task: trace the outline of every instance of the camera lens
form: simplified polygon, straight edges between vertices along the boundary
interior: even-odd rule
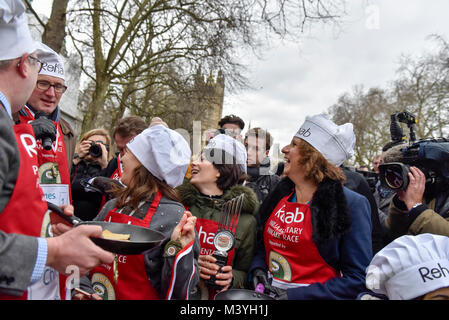
[[[403,187],[404,181],[400,172],[398,172],[397,167],[393,167],[386,170],[385,176],[385,180],[388,186],[392,189],[399,189]]]
[[[93,142],[91,142],[91,145],[89,149],[89,153],[92,157],[97,158],[102,156],[102,151],[101,146]]]

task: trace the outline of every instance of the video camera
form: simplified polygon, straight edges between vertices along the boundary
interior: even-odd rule
[[[426,194],[432,193],[439,190],[445,184],[449,181],[449,140],[445,138],[439,138],[421,139],[417,141],[412,127],[417,123],[416,117],[406,111],[391,115],[390,133],[392,141],[403,146],[398,153],[397,157],[397,161],[386,163],[379,165],[379,179],[383,185],[395,191],[404,190],[408,187],[409,181],[408,175],[411,166],[417,167],[425,174],[426,180]],[[397,121],[407,124],[410,130],[410,140],[408,144],[400,126]]]

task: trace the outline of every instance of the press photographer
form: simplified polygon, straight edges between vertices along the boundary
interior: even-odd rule
[[[99,174],[102,169],[106,168],[107,164],[110,159],[109,148],[111,142],[108,132],[102,129],[95,129],[86,133],[80,140],[74,152],[76,152],[71,172],[71,183],[73,204],[75,208],[74,215],[84,220],[91,220],[97,215],[101,206],[102,198],[102,194],[95,192],[87,192],[82,182],[90,178]]]
[[[405,234],[415,235],[425,233],[439,234],[449,236],[449,144],[449,140],[444,138],[416,140],[413,128],[417,122],[415,117],[406,111],[392,115],[391,124],[392,141],[397,143],[384,153],[384,164],[379,166],[381,183],[396,192],[391,202],[386,223],[389,234],[393,239]],[[410,131],[410,141],[406,142],[398,122],[406,123]]]

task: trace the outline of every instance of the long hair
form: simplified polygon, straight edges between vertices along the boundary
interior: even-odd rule
[[[114,186],[111,189],[111,193],[116,199],[116,207],[121,208],[128,206],[134,210],[138,208],[140,202],[149,200],[151,196],[159,190],[166,197],[177,202],[181,202],[178,192],[167,184],[153,176],[143,165],[140,165],[134,169],[132,176],[133,177],[126,189]]]
[[[318,185],[320,183],[326,178],[337,181],[344,182],[346,178],[342,170],[325,159],[323,155],[307,142],[301,138],[298,146],[300,157],[298,163],[301,167],[304,174],[305,179],[313,182]]]

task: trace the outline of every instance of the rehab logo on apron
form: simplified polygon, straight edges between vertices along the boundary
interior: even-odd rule
[[[323,283],[326,281],[339,275],[336,270],[328,265],[321,256],[312,238],[313,229],[310,206],[307,204],[302,204],[288,201],[291,194],[282,199],[278,204],[267,221],[264,231],[264,241],[266,252],[266,261],[270,272],[273,278],[273,285],[283,288],[288,288],[311,284],[317,282]]]

